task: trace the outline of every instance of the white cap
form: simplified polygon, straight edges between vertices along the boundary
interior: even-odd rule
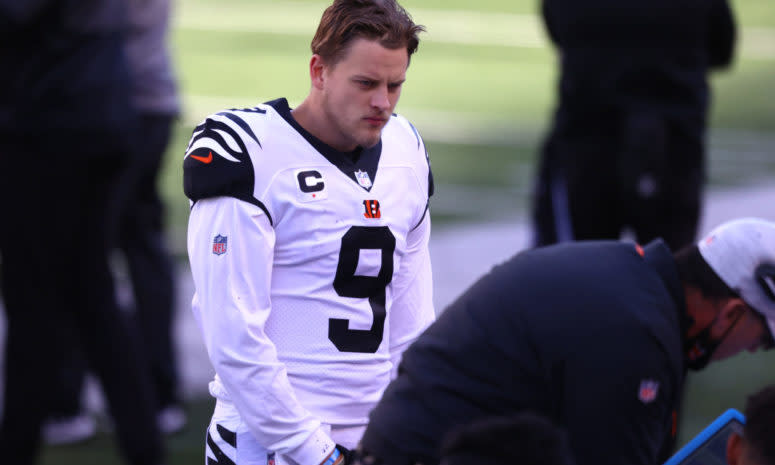
[[[719,277],[750,306],[766,318],[771,333],[775,338],[775,223],[758,218],[745,218],[727,222],[717,227],[698,243],[699,250],[703,258]]]

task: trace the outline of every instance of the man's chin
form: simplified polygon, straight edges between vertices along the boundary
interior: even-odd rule
[[[371,148],[378,144],[381,139],[381,131],[374,137],[366,137],[362,138],[358,141],[358,145],[366,149]]]

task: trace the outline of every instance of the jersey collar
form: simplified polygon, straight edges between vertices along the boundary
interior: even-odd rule
[[[366,191],[370,191],[376,179],[376,175],[382,148],[382,139],[373,147],[365,149],[360,147],[351,152],[341,152],[324,143],[305,129],[293,117],[286,98],[280,98],[265,103],[276,110],[278,114],[306,140],[323,156],[343,173]],[[357,179],[355,172],[367,172],[370,181],[368,187]]]

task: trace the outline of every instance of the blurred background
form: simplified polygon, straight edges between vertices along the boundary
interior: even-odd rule
[[[436,188],[432,203],[434,230],[431,241],[437,307],[441,310],[481,273],[529,243],[528,211],[539,146],[555,105],[557,63],[538,15],[538,0],[403,0],[403,4],[416,21],[429,29],[412,61],[397,111],[413,122],[429,146]],[[180,283],[176,330],[181,349],[179,353],[190,414],[187,431],[169,439],[171,465],[203,461],[204,433],[212,404],[206,392],[212,371],[190,315],[191,286],[185,249],[188,202],[182,192],[182,159],[192,128],[209,113],[225,108],[246,107],[284,96],[295,107],[308,93],[309,42],[328,0],[177,0],[174,5],[171,45],[183,95],[184,113],[177,125],[164,162],[161,184],[168,210],[167,223],[170,244],[175,253]],[[731,1],[739,28],[735,63],[731,69],[712,76],[713,99],[708,137],[710,182],[700,230],[702,234],[721,221],[745,214],[775,219],[775,99],[770,96],[775,78],[775,11],[770,0]],[[682,445],[728,407],[742,409],[746,395],[775,380],[775,354],[742,354],[726,362],[714,364],[700,374],[691,374],[678,442]],[[119,462],[110,437],[103,436],[79,446],[45,448],[41,463],[62,465]],[[89,404],[95,411],[101,409],[100,397],[92,392]]]

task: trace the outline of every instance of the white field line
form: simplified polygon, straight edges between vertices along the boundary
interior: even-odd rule
[[[542,23],[536,14],[487,13],[475,11],[412,9],[412,16],[417,22],[426,26],[428,30],[422,39],[432,42],[456,44],[532,48],[547,48],[549,44]],[[311,39],[325,5],[286,1],[280,2],[257,2],[250,8],[225,8],[215,1],[210,4],[181,4],[174,18],[174,27],[187,30],[231,32],[257,32],[282,35],[301,36]],[[775,28],[763,27],[744,27],[740,29],[741,40],[739,46],[742,56],[750,59],[775,60]]]

